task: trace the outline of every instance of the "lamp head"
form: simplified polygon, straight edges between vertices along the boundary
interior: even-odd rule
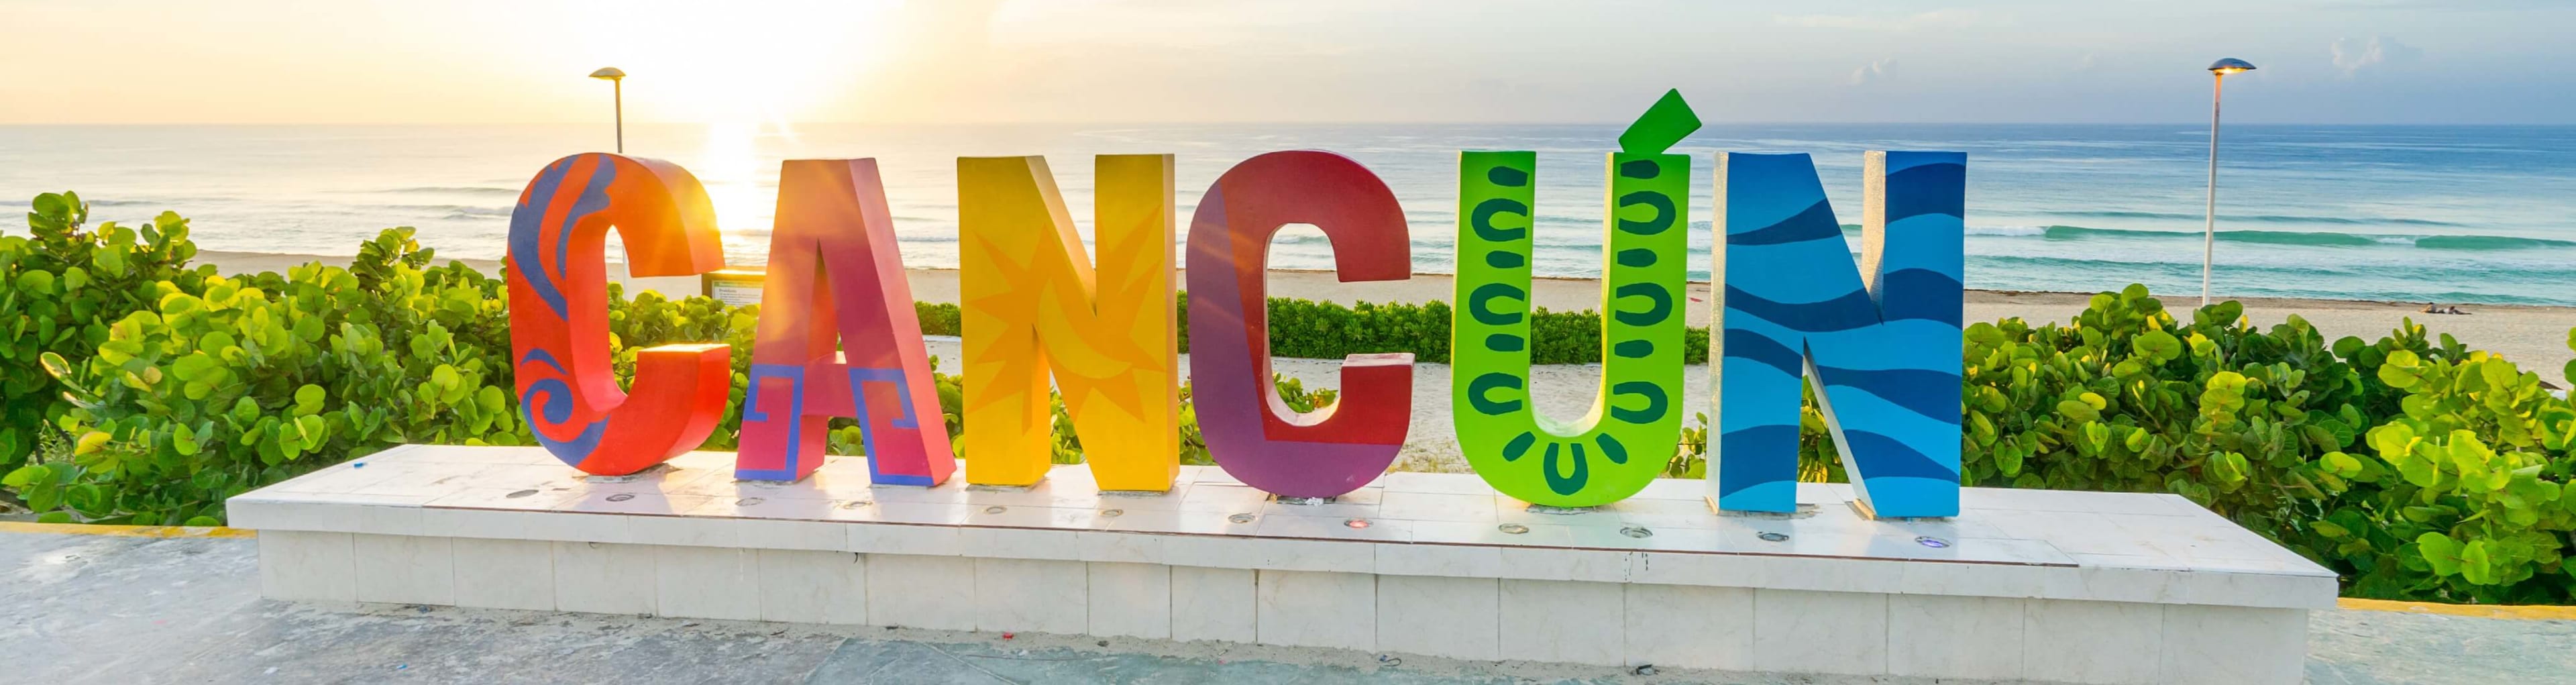
[[[592,72],[589,77],[597,79],[616,81],[621,79],[626,76],[625,72],[615,67],[605,67]]]
[[[2244,60],[2235,58],[2226,58],[2215,61],[2208,69],[2219,77],[2257,69],[2254,65]]]

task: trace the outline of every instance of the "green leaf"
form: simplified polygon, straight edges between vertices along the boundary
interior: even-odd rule
[[[104,448],[111,440],[110,434],[102,431],[90,431],[83,434],[77,439],[74,452],[75,455],[87,455],[95,453]]]
[[[2132,350],[2136,355],[2156,360],[2159,364],[2177,359],[2184,353],[2185,347],[2180,339],[2162,330],[2151,330],[2132,339]]]
[[[327,439],[327,425],[321,417],[308,415],[297,418],[295,423],[299,430],[301,446],[304,451],[310,451],[319,447]]]
[[[17,284],[20,289],[42,296],[51,295],[55,279],[54,275],[50,272],[41,270],[30,270],[20,273]]]
[[[193,382],[211,382],[219,370],[220,362],[213,357],[203,352],[193,352],[172,362],[172,373],[183,380]]]
[[[32,464],[17,468],[5,476],[0,476],[0,485],[12,488],[24,488],[34,484],[48,483],[51,473],[47,466],[39,464]]]
[[[64,357],[51,351],[45,351],[40,356],[40,364],[48,375],[60,382],[67,384],[77,385],[72,376],[70,365]]]
[[[2472,540],[2459,549],[2459,572],[2462,577],[2472,583],[2487,585],[2495,584],[2497,580],[2490,552],[2490,545],[2484,540]]]
[[[2419,555],[2430,565],[2437,576],[2445,576],[2458,574],[2460,570],[2460,545],[2450,537],[2436,532],[2427,532],[2416,538],[2416,545]]]
[[[2412,352],[2404,350],[2391,351],[2377,373],[2377,377],[2390,387],[2403,390],[2414,387],[2421,380],[2421,367],[2416,356]]]
[[[327,393],[321,386],[311,384],[307,384],[298,388],[295,392],[294,398],[297,412],[301,414],[312,414],[320,412],[323,406]]]
[[[194,432],[182,426],[174,428],[171,434],[172,447],[179,455],[192,456],[200,453],[200,446],[196,439]]]

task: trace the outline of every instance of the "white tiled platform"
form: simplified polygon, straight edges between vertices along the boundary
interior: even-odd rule
[[[232,524],[261,531],[263,592],[278,599],[436,604],[733,619],[1200,639],[1401,652],[1480,660],[1501,658],[1774,671],[2115,683],[2297,683],[2308,611],[2334,606],[2334,574],[2176,496],[1968,488],[1961,517],[1945,521],[1870,521],[1853,512],[1847,486],[1802,484],[1798,517],[1716,515],[1702,499],[1702,481],[1660,480],[1635,498],[1581,514],[1533,512],[1470,475],[1393,473],[1329,505],[1279,503],[1210,467],[1186,467],[1168,495],[1100,494],[1082,466],[1063,466],[1031,489],[870,486],[864,459],[836,458],[796,485],[733,481],[730,453],[694,453],[632,480],[586,478],[536,448],[405,446],[230,499]]]

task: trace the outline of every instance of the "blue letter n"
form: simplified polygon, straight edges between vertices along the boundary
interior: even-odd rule
[[[1956,516],[1960,502],[1964,153],[1938,152],[1870,152],[1866,154],[1862,262],[1858,269],[1808,155],[1720,153],[1718,160],[1717,212],[1724,217],[1723,244],[1713,251],[1714,272],[1721,284],[1712,344],[1717,391],[1717,436],[1709,453],[1712,490],[1721,510],[1793,512],[1799,464],[1801,377],[1813,383],[1825,426],[1867,514],[1886,518]]]

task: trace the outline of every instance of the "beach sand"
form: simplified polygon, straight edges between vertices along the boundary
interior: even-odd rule
[[[2240,298],[2252,323],[2268,327],[2296,314],[2315,326],[2329,341],[2347,335],[2375,341],[2411,318],[2434,335],[2449,334],[2470,347],[2496,352],[2562,387],[2561,368],[2576,354],[2567,347],[2569,329],[2576,326],[2576,308],[2464,304],[2465,315],[2420,314],[2421,303],[2265,298]],[[1411,435],[1396,467],[1400,470],[1466,472],[1450,423],[1450,370],[1446,364],[1418,364],[1416,372]],[[1336,302],[1424,302],[1450,299],[1453,279],[1448,275],[1424,274],[1399,282],[1341,283],[1330,272],[1272,271],[1268,279],[1270,294]],[[2018,317],[2034,324],[2066,321],[2083,310],[2091,294],[1970,290],[1964,318],[1970,323]],[[1543,365],[1532,368],[1533,395],[1539,410],[1549,417],[1576,418],[1588,412],[1599,381],[1598,365]],[[316,260],[345,264],[346,257],[201,251],[198,262],[215,264],[222,273],[277,271]],[[1597,280],[1544,278],[1535,281],[1533,298],[1537,305],[1555,310],[1600,309]],[[956,270],[918,269],[908,273],[917,300],[954,304],[959,296]],[[1282,359],[1274,361],[1275,370],[1317,386],[1338,387],[1338,360]],[[1687,367],[1685,416],[1707,410],[1712,392],[1706,365]],[[1706,326],[1709,319],[1709,283],[1693,283],[1687,312],[1692,326]],[[932,339],[928,351],[940,358],[941,372],[956,373],[959,347],[953,339]],[[696,294],[696,277],[634,280],[633,285]],[[2179,318],[2187,315],[2197,296],[2163,296]],[[485,272],[497,272],[499,263],[486,260],[460,260]]]

